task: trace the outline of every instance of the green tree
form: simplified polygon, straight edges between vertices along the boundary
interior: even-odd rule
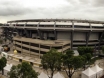
[[[90,53],[92,56],[94,49],[95,48],[90,47],[85,47],[85,53]]]
[[[92,57],[93,52],[93,48],[89,47],[78,47],[79,56],[80,54],[83,58],[84,64],[83,65],[84,71],[86,69],[86,65],[88,65],[89,64]]]
[[[84,50],[86,49],[84,47],[80,47],[80,45],[77,50],[78,50],[79,54],[80,55],[81,55],[85,54]]]
[[[4,73],[4,67],[5,67],[7,63],[7,59],[4,57],[3,56],[0,60],[0,69],[2,72],[2,76]]]
[[[94,50],[92,49],[94,48],[88,47],[78,47],[78,49],[77,49],[79,53],[79,55],[83,55],[87,53],[90,53],[92,55]]]
[[[90,62],[92,57],[90,53],[86,53],[88,54],[82,55],[84,63],[83,64],[84,71],[86,68],[86,64],[87,66]]]
[[[0,38],[0,44],[4,43],[3,42],[2,38],[1,40]]]
[[[0,27],[1,26],[4,24],[0,23]]]
[[[65,52],[67,53],[62,56],[63,60],[63,67],[68,77],[68,78],[72,78],[72,76],[77,69],[81,67],[82,67],[84,62],[83,61],[83,57],[81,56],[73,56],[74,52],[73,54],[73,51],[69,50]]]
[[[11,71],[10,69],[10,73],[9,71],[8,74],[9,78],[39,78],[37,77],[38,75],[38,73],[34,71],[36,70],[33,70],[32,66],[28,63],[26,62],[22,62],[22,64],[18,64],[17,66],[12,66]]]
[[[62,63],[61,58],[62,54],[56,51],[58,50],[55,49],[51,49],[50,51],[43,55],[41,62],[42,66],[46,71],[49,78],[53,78],[53,75],[55,71],[60,70],[61,70],[61,65]],[[50,69],[50,73],[51,73],[49,77],[48,69],[49,71]]]
[[[102,48],[102,52],[104,53],[104,45]]]

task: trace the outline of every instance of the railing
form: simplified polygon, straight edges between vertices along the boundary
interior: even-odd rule
[[[7,27],[20,28],[30,28],[35,29],[33,28],[38,29],[59,29],[72,30],[104,30],[104,28],[103,27],[91,28],[86,28],[76,27],[78,28],[74,27],[74,28],[70,26],[54,26],[56,27],[52,26],[43,26],[45,27],[41,26],[37,27],[39,26],[0,26],[3,27]]]

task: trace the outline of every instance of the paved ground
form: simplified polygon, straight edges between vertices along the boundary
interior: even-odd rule
[[[98,64],[100,67],[104,69],[104,59],[100,59],[102,60],[98,60],[95,62],[96,63],[91,66],[94,66],[96,64]],[[81,74],[82,70],[78,70],[77,73],[76,71],[72,77],[73,78],[81,78]],[[17,65],[21,63],[19,62],[14,60],[8,59],[7,63],[10,64]],[[41,73],[43,71],[46,73],[43,69],[35,67],[32,68],[37,72]],[[61,73],[66,77],[64,78],[68,78],[67,77],[64,71],[61,71]],[[1,75],[0,73],[0,78],[6,78],[8,77],[1,76]],[[13,52],[12,48],[10,52],[7,53],[13,53]],[[10,47],[12,47],[11,45]]]
[[[8,59],[7,63],[10,64],[17,65],[21,63],[19,62],[14,60]],[[72,78],[80,78],[80,75],[81,71],[80,70],[77,72],[75,72]],[[42,68],[33,67],[33,69],[37,72],[41,73],[43,71],[46,73]],[[61,71],[61,73],[66,77],[64,78],[68,78],[67,77],[64,71]],[[0,78],[7,78],[4,76],[2,77]],[[56,73],[56,72],[55,71],[55,73]]]

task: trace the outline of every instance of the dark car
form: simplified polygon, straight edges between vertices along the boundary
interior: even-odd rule
[[[1,46],[3,47],[3,48],[5,52],[6,52],[10,51],[10,47],[7,47],[9,46],[5,44]]]

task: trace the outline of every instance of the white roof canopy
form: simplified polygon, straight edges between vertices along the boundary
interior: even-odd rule
[[[55,78],[65,78],[63,75],[58,72],[52,77]]]
[[[104,70],[97,65],[96,65],[90,69],[94,70],[93,71],[97,73],[98,72],[102,71]]]
[[[44,72],[40,72],[42,73],[37,77],[40,78],[48,78],[48,77]]]
[[[4,68],[4,70],[9,71],[10,71],[10,70],[12,66],[12,64],[9,65],[8,63]]]
[[[77,50],[74,50],[74,56],[78,56],[79,54]]]
[[[95,72],[89,68],[85,70],[86,71],[81,72],[87,76],[91,76],[97,73]]]

